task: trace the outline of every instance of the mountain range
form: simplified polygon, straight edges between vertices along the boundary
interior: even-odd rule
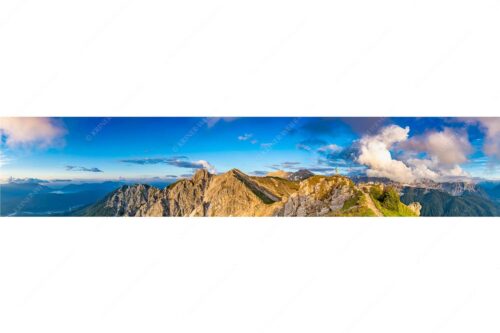
[[[375,185],[367,184],[356,185],[350,178],[338,175],[332,176],[315,175],[307,171],[289,174],[281,173],[281,177],[274,175],[262,177],[250,176],[236,169],[217,175],[212,174],[200,168],[191,179],[182,179],[161,190],[152,186],[142,184],[126,185],[111,193],[99,202],[77,212],[76,215],[89,216],[418,216],[421,206],[417,203],[403,204],[394,188],[380,184]]]
[[[212,174],[201,168],[190,179],[182,178],[171,184],[158,183],[140,184],[113,182],[71,184],[55,188],[50,184],[37,180],[21,183],[12,182],[0,185],[1,216],[285,216],[500,216],[500,185],[496,182],[454,182],[440,183],[429,181],[413,184],[402,184],[383,178],[332,176],[316,175],[306,169],[293,172],[278,170],[261,177],[248,175],[236,169],[220,174]]]

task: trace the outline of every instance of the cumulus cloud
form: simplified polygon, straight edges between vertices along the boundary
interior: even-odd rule
[[[445,129],[441,131],[431,131],[419,136],[409,138],[409,127],[402,128],[393,124],[382,129],[377,135],[363,136],[359,142],[359,155],[357,159],[359,163],[368,167],[366,175],[376,177],[383,177],[404,183],[410,183],[422,179],[428,179],[442,181],[453,178],[470,176],[458,165],[467,161],[467,155],[473,151],[467,137],[464,133],[459,134],[450,129]],[[392,152],[395,148],[404,150],[403,159],[398,159],[393,156]]]
[[[63,136],[67,133],[61,122],[50,118],[30,117],[13,117],[11,118],[0,118],[0,133],[2,137],[5,137],[5,142],[8,147],[12,148],[22,146],[36,146],[42,148],[47,148],[52,146],[61,145]]]
[[[439,178],[439,174],[431,169],[435,165],[431,160],[425,159],[412,158],[407,160],[407,163],[412,169],[413,174],[416,179],[427,179],[436,180]]]
[[[238,136],[238,140],[242,141],[246,141],[250,139],[251,137],[252,139],[253,134],[247,133],[246,134]]]
[[[464,120],[468,123],[478,124],[482,130],[485,134],[484,146],[483,147],[484,153],[495,158],[500,159],[500,118],[496,117],[482,117],[478,118],[465,118]]]
[[[89,168],[81,166],[68,165],[64,168],[68,171],[72,171],[87,172],[93,172],[97,173],[104,172],[98,168],[94,167]]]
[[[166,164],[178,167],[184,168],[199,169],[203,168],[212,173],[216,173],[215,167],[205,160],[191,161],[187,160],[187,157],[183,156],[174,156],[176,157],[160,158],[148,158],[126,159],[120,161],[125,163],[145,165],[154,164]]]
[[[439,132],[436,131],[427,133],[423,135],[411,138],[409,141],[401,146],[407,149],[425,152],[437,163],[441,164],[452,165],[463,163],[467,161],[467,155],[472,152],[472,147],[469,142],[466,133],[457,133],[451,129],[447,128]]]
[[[195,169],[196,168],[200,169],[201,168],[205,169],[208,171],[213,174],[216,174],[217,172],[214,166],[207,161],[205,160],[199,160],[197,161],[191,162],[191,165],[193,165]],[[181,167],[185,167],[187,166],[183,166]]]
[[[465,132],[457,132],[449,128],[439,131],[430,131],[422,135],[414,137],[400,145],[405,149],[407,153],[416,155],[424,153],[427,158],[410,158],[406,161],[413,168],[416,178],[426,178],[436,180],[445,180],[460,177],[470,177],[459,165],[468,161],[467,157],[472,151],[472,147]]]
[[[366,171],[367,175],[373,177],[384,177],[405,183],[411,183],[415,179],[410,168],[401,161],[393,159],[390,150],[394,144],[407,140],[409,132],[409,127],[403,128],[393,125],[382,129],[378,135],[362,137],[360,141],[360,154],[357,159],[359,163],[368,167]]]

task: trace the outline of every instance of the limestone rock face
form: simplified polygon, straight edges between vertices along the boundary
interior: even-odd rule
[[[277,197],[264,188],[252,181],[252,179],[238,170],[233,169],[226,174],[215,176],[205,194],[204,201],[205,212],[204,216],[262,216],[268,210],[266,206],[280,200]]]
[[[165,208],[161,191],[159,189],[146,185],[141,184],[132,186],[125,185],[111,194],[106,201],[104,206],[104,210],[113,212],[113,216],[147,216],[152,215],[157,216],[161,216],[165,215]]]
[[[167,204],[168,209],[167,210],[169,216],[190,216],[194,210],[201,209],[202,213],[204,209],[199,207],[203,205],[203,198],[206,190],[212,177],[205,169],[200,169],[195,174],[191,180],[187,179],[183,179],[171,185],[163,191],[163,195]]]
[[[353,185],[351,181],[344,177],[337,176],[331,177],[313,176],[301,182],[298,192],[293,194],[285,204],[282,213],[283,216],[323,216],[328,215],[341,209],[346,201],[354,195]]]

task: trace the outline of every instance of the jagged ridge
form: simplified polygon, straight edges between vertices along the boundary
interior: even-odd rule
[[[89,216],[419,216],[419,205],[406,206],[397,199],[396,208],[397,212],[391,210],[369,194],[372,185],[357,185],[345,176],[322,176],[303,171],[300,173],[306,178],[295,181],[274,176],[258,177],[249,176],[235,168],[221,175],[213,175],[200,168],[191,179],[182,179],[162,190],[146,185],[123,186],[110,194],[102,201],[83,210],[79,214]],[[383,185],[380,191],[385,191]]]

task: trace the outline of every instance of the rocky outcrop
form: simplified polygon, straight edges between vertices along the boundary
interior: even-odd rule
[[[421,208],[422,210],[422,205],[420,203],[416,202],[411,202],[413,203],[408,204],[408,208],[412,211],[418,216],[420,216]]]
[[[167,216],[190,216],[195,211],[203,213],[204,196],[207,189],[213,176],[204,169],[199,169],[194,175],[192,179],[183,179],[166,188],[163,192],[167,207]]]
[[[339,176],[333,177],[313,176],[300,183],[299,190],[291,196],[284,205],[284,207],[280,215],[287,216],[326,216],[338,211],[343,207],[344,203],[354,195],[354,186],[351,181],[344,177]]]
[[[166,208],[162,193],[159,189],[146,185],[140,184],[132,186],[125,185],[112,193],[105,201],[102,210],[108,212],[112,212],[112,216],[164,216]]]

